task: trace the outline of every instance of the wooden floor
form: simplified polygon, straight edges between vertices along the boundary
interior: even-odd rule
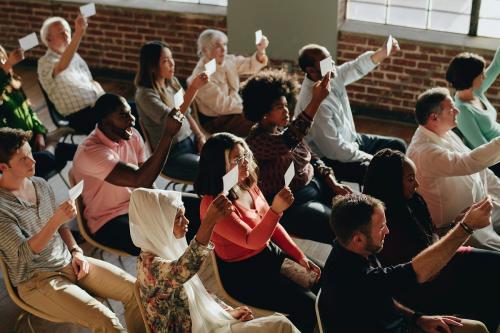
[[[35,68],[29,67],[16,68],[16,73],[22,77],[25,92],[29,98],[33,109],[50,130],[55,129],[48,114],[43,96],[38,85]],[[400,123],[362,117],[354,117],[358,131],[383,135],[398,136],[409,142],[416,126]],[[15,325],[16,319],[21,312],[12,302],[8,296],[2,279],[0,277],[0,311],[2,319],[0,323],[0,333],[11,332]],[[88,330],[75,325],[61,324],[53,324],[32,316],[31,321],[36,332],[67,333],[88,332]],[[297,243],[307,255],[314,258],[323,264],[330,252],[331,246],[311,241],[296,239]],[[134,94],[134,88],[132,83],[107,79],[103,77],[96,77],[106,91],[117,93],[128,99],[132,99]],[[212,268],[207,260],[199,274],[204,283],[206,288],[220,296],[222,292],[217,286],[212,273]],[[67,199],[67,188],[58,176],[48,180],[55,192],[57,203]],[[125,257],[123,261],[125,270],[135,276],[135,258]],[[111,302],[114,311],[118,313],[123,324],[123,307],[119,303]],[[119,258],[108,254],[104,254],[104,259],[120,267]],[[27,321],[23,320],[20,326],[20,332],[29,332]],[[162,178],[157,178],[157,185],[162,188],[167,184]],[[86,244],[81,245],[87,254],[91,253],[92,248]],[[63,176],[67,178],[67,172],[71,166],[70,162],[63,172]],[[77,136],[76,141],[80,142],[85,138]],[[73,220],[72,228],[76,229],[76,224]]]

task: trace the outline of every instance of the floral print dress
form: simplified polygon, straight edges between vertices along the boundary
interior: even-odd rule
[[[140,283],[141,304],[145,310],[148,324],[153,332],[184,333],[191,333],[191,323],[188,298],[183,286],[184,283],[197,273],[205,259],[213,248],[211,243],[207,246],[202,245],[193,239],[182,256],[175,261],[169,261],[148,252],[142,252],[138,258],[137,267],[137,278]]]

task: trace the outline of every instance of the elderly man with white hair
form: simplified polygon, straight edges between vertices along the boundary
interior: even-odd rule
[[[227,47],[228,39],[225,33],[212,29],[206,29],[200,35],[197,42],[199,61],[187,81],[189,85],[196,76],[205,70],[205,64],[215,58],[216,64],[216,71],[210,77],[209,83],[199,89],[196,98],[196,105],[198,106],[200,122],[204,129],[210,133],[229,132],[245,138],[253,124],[242,115],[243,107],[242,100],[239,94],[240,80],[240,75],[250,75],[256,73],[268,64],[266,49],[269,43],[267,37],[263,36],[261,40],[256,46],[256,52],[250,57],[227,55]]]
[[[97,121],[92,108],[95,102],[104,92],[100,84],[94,80],[87,65],[77,52],[81,40],[87,30],[87,19],[79,15],[75,21],[75,32],[71,38],[71,29],[67,21],[60,17],[51,17],[45,20],[40,31],[41,39],[48,49],[38,62],[38,78],[49,98],[55,105],[59,113],[69,121],[69,126],[80,132],[89,133],[93,130]]]

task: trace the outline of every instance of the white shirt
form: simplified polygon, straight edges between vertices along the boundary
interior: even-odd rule
[[[415,163],[417,170],[417,179],[420,184],[418,191],[427,202],[434,224],[439,227],[451,223],[463,210],[481,199],[488,193],[494,198],[500,198],[500,182],[498,177],[487,167],[495,164],[500,161],[500,137],[471,151],[466,147],[458,136],[450,130],[442,137],[420,125],[412,138],[407,154]],[[494,202],[493,224],[499,223],[500,206]]]
[[[370,155],[360,150],[356,141],[357,135],[348,97],[345,86],[360,79],[376,67],[376,64],[372,61],[371,57],[374,53],[372,50],[364,53],[354,60],[336,67],[337,74],[330,82],[332,88],[330,93],[321,104],[317,113],[310,131],[306,139],[312,150],[321,157],[325,157],[332,160],[337,160],[341,162],[350,162],[361,161],[370,157]],[[294,111],[295,117],[300,113],[305,110],[312,98],[312,88],[315,82],[305,77],[299,94],[297,104]]]
[[[74,54],[68,67],[57,75],[53,77],[53,71],[61,56],[51,50],[47,50],[45,54],[38,61],[38,78],[43,88],[46,92],[49,98],[54,104],[59,113],[64,117],[77,112],[87,107],[94,105],[96,101],[104,92],[101,87],[95,85],[90,71],[87,65],[77,52]]]
[[[203,115],[214,117],[232,114],[241,114],[243,109],[242,100],[239,94],[240,80],[240,75],[250,75],[256,73],[261,69],[267,65],[267,56],[265,63],[260,63],[256,57],[256,53],[250,57],[230,55],[226,55],[222,65],[216,65],[216,71],[210,77],[209,82],[199,89],[196,96],[196,101],[198,109]],[[189,86],[196,76],[205,70],[205,64],[206,60],[203,56],[197,64],[187,82]]]

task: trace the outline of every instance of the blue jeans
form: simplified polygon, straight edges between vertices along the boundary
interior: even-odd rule
[[[194,137],[194,134],[172,146],[166,163],[163,169],[164,174],[173,178],[184,180],[194,181],[198,173],[199,157]]]

